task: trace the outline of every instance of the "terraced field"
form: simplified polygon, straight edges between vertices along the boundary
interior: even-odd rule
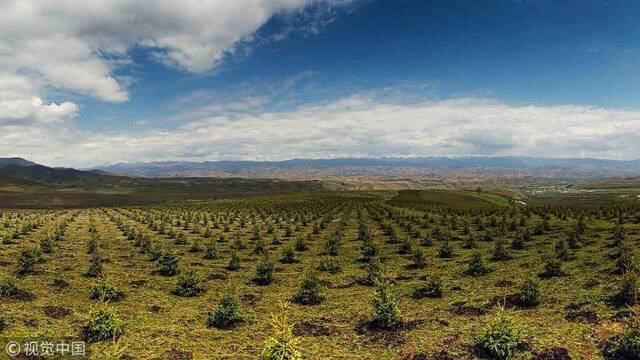
[[[8,210],[0,213],[0,269],[0,320],[2,341],[63,337],[87,341],[90,359],[228,359],[264,357],[270,359],[467,359],[482,358],[555,359],[638,358],[640,338],[635,322],[638,284],[635,278],[640,212],[637,205],[560,206],[513,207],[492,195],[443,193],[411,202],[410,195],[387,192],[310,193],[136,207],[51,210]],[[483,206],[453,207],[435,206],[463,196]]]

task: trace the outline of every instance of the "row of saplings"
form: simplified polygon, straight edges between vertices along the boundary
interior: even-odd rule
[[[509,359],[524,347],[523,335],[513,318],[501,308],[497,315],[489,321],[483,332],[478,338],[477,347],[488,357],[498,359]],[[92,287],[91,297],[105,302],[105,306],[92,313],[85,329],[86,339],[91,342],[108,341],[118,339],[124,335],[124,325],[118,317],[114,308],[106,305],[110,301],[117,301],[119,293],[102,278]],[[366,325],[370,331],[392,331],[401,330],[404,326],[399,307],[399,301],[392,288],[394,283],[383,273],[374,280],[372,300],[372,315]],[[287,304],[282,304],[282,311],[272,315],[273,332],[264,344],[263,359],[301,359],[300,339],[294,336],[286,311]],[[234,292],[230,290],[223,295],[215,309],[207,314],[206,323],[208,327],[223,329],[231,329],[243,323],[244,319],[240,302]],[[640,326],[633,322],[623,335],[615,338],[615,344],[610,354],[618,359],[640,359]],[[291,300],[301,304],[314,304],[323,301],[323,285],[315,272],[309,271],[303,278],[299,289]],[[538,283],[532,279],[524,283],[518,296],[520,303],[527,306],[535,306],[540,303],[540,292]],[[429,279],[424,285],[414,290],[414,297],[442,297],[442,286],[438,279]],[[0,280],[0,298],[12,297],[20,291],[18,279],[13,275],[4,275]],[[178,280],[176,291],[186,291],[187,296],[197,293],[192,287],[191,281]],[[6,324],[4,317],[0,315],[0,330],[5,328]]]
[[[509,358],[522,346],[520,333],[512,320],[502,313],[489,326],[479,342],[480,348],[490,356],[496,358]],[[376,285],[373,298],[373,318],[367,324],[372,329],[395,330],[402,326],[396,298],[390,290],[390,282],[381,280],[382,271],[377,271],[371,275],[372,283]],[[299,341],[291,335],[290,327],[286,321],[286,315],[274,316],[274,336],[270,338],[265,349],[266,358],[295,358],[299,356],[296,345]],[[112,309],[105,308],[93,314],[85,331],[89,341],[98,341],[120,337],[123,333],[122,326]],[[217,308],[207,315],[207,325],[211,327],[224,328],[232,328],[243,321],[239,302],[235,296],[228,294],[222,298]],[[303,280],[297,293],[293,296],[293,300],[301,304],[313,304],[322,301],[322,286],[315,272],[309,271]],[[193,271],[189,270],[179,274],[174,294],[182,296],[197,296],[203,292],[202,279]],[[90,265],[86,275],[101,278],[102,272],[96,228],[90,224],[89,231],[91,235],[87,247],[88,253],[92,254]],[[123,295],[115,288],[102,278],[91,288],[91,298],[107,302],[116,301]],[[524,306],[536,306],[540,300],[539,284],[535,281],[530,279],[522,287],[517,301]],[[273,280],[273,265],[266,254],[256,266],[254,282],[259,285],[268,285]],[[414,290],[414,297],[441,297],[442,287],[438,279],[429,279],[424,285]],[[635,303],[637,296],[637,282],[634,272],[626,272],[622,293],[628,303]],[[625,336],[621,338],[617,352],[626,354],[638,354],[638,349],[634,347],[638,333],[633,326]],[[18,291],[17,280],[13,277],[6,277],[0,287],[0,295],[11,296]],[[481,257],[473,257],[469,264],[469,274],[480,275],[488,271]],[[177,257],[171,261],[161,260],[165,275],[173,275],[177,273]],[[370,269],[379,269],[379,261],[370,261]],[[619,235],[614,235],[615,243],[623,243]],[[626,259],[623,247],[619,258]],[[619,260],[618,264],[622,267],[626,261]],[[363,236],[363,243],[367,243],[367,236]],[[621,234],[615,230],[613,234]]]
[[[382,272],[378,272],[373,280],[374,286],[372,308],[373,316],[366,326],[376,330],[397,330],[402,326],[397,299],[391,290],[391,283]],[[285,312],[273,317],[274,334],[266,341],[263,356],[268,359],[293,359],[300,358],[299,341],[293,334]],[[103,271],[99,253],[99,242],[95,223],[90,221],[89,228],[90,238],[87,245],[87,251],[91,256],[89,268],[84,275],[100,279],[92,286],[90,298],[108,303],[118,300],[123,296],[115,287],[102,278]],[[113,308],[105,306],[92,314],[85,330],[86,339],[93,342],[116,339],[124,335],[124,327]],[[489,328],[481,341],[484,347],[495,356],[505,358],[510,356],[519,344],[518,333],[509,322],[501,317],[498,321]],[[242,311],[237,297],[230,292],[223,296],[216,308],[207,315],[206,326],[225,329],[231,328],[243,322]],[[323,287],[315,271],[308,271],[304,277],[297,292],[293,295],[292,300],[303,305],[316,304],[324,300]],[[179,274],[174,294],[188,297],[200,295],[204,290],[201,277],[191,269]],[[259,285],[267,285],[273,281],[273,265],[266,253],[256,266],[255,283]],[[415,297],[441,297],[441,286],[438,280],[430,280],[424,287],[416,289]],[[4,297],[11,296],[19,291],[18,281],[13,275],[2,279],[0,286],[0,295]],[[523,297],[531,304],[537,304],[539,293],[534,283],[523,288]],[[177,259],[169,264],[169,271],[164,274],[169,275],[177,274]]]
[[[489,326],[479,342],[480,348],[490,356],[496,358],[509,358],[521,347],[520,332],[509,317],[501,313]],[[402,324],[396,299],[390,289],[391,283],[378,274],[373,280],[375,287],[373,299],[373,316],[368,325],[373,328],[391,330],[397,329]],[[617,264],[621,272],[625,274],[622,288],[618,296],[622,302],[629,304],[637,304],[638,283],[633,266],[633,251],[628,251],[629,247],[622,227],[616,227],[613,231],[612,239],[619,250]],[[102,278],[102,268],[98,249],[97,232],[94,223],[90,222],[89,231],[91,236],[88,245],[88,253],[92,254],[90,267],[85,275],[100,278],[91,290],[91,298],[107,302],[116,301],[123,295],[117,289]],[[89,341],[98,341],[120,337],[124,333],[121,323],[116,316],[112,308],[104,308],[93,314],[85,331]],[[270,338],[264,354],[278,354],[283,355],[269,358],[295,358],[299,355],[296,345],[299,341],[292,336],[285,315],[274,316],[274,336]],[[216,309],[207,315],[207,325],[211,327],[230,328],[242,322],[241,309],[237,297],[227,293],[221,300]],[[306,275],[292,300],[301,304],[314,304],[323,300],[321,283],[315,271],[309,271]],[[626,333],[617,340],[616,353],[630,359],[640,356],[640,330],[633,324]],[[179,274],[174,293],[181,296],[197,296],[203,292],[202,281],[198,274],[190,270]],[[539,287],[536,281],[530,279],[522,286],[518,301],[525,306],[536,306],[539,302],[540,296]],[[273,264],[266,255],[256,266],[255,283],[259,285],[266,285],[272,282]],[[431,279],[414,291],[414,297],[441,297],[441,283],[436,279]],[[19,292],[18,280],[13,276],[5,276],[0,282],[0,297],[10,297]],[[475,257],[469,263],[469,273],[475,275],[487,272],[481,257]],[[37,263],[39,256],[25,256],[23,251],[20,257],[34,258],[27,261],[23,258],[18,264]],[[170,271],[166,275],[177,274],[177,258],[169,264]],[[23,274],[28,273],[24,267],[17,272]],[[5,327],[4,320],[0,316],[0,326]],[[556,257],[561,258],[560,253],[556,247]]]

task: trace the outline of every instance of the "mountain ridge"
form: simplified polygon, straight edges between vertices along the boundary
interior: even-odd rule
[[[26,166],[28,166],[39,165],[33,162],[32,162],[20,157],[9,157],[7,158],[0,158],[0,168],[2,168],[9,165]]]
[[[53,186],[85,186],[111,184],[116,180],[122,178],[121,176],[90,171],[77,170],[72,168],[50,167],[38,164],[22,158],[0,158],[0,182],[4,184],[32,185]]]
[[[119,163],[102,166],[95,169],[119,175],[155,177],[190,176],[258,176],[272,177],[278,175],[310,177],[317,176],[333,176],[384,176],[389,177],[426,176],[432,173],[439,174],[450,172],[484,173],[496,175],[507,172],[523,176],[562,177],[598,177],[636,175],[640,175],[640,160],[616,160],[592,158],[552,158],[517,156],[492,157],[486,156],[446,157],[429,157],[399,158],[395,157],[373,158],[297,159],[277,161],[267,161],[231,160],[195,162],[191,161],[167,161]]]

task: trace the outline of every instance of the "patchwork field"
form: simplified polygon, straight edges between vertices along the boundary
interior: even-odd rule
[[[0,213],[0,267],[0,324],[2,340],[66,338],[87,340],[91,359],[228,359],[264,357],[270,359],[467,359],[482,358],[551,359],[637,359],[640,353],[640,331],[634,322],[638,291],[636,254],[640,229],[640,205],[625,204],[512,206],[507,193],[441,190],[428,192],[322,192],[132,207],[49,210],[7,210]]]

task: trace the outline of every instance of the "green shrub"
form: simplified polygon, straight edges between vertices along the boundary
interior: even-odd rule
[[[154,244],[151,244],[148,252],[149,260],[152,261],[157,261],[161,258],[163,254],[163,250],[161,246],[156,243],[152,243]]]
[[[574,231],[570,231],[567,235],[567,243],[570,249],[576,249],[580,248],[581,244],[580,245],[581,240],[580,235],[578,232]]]
[[[148,252],[150,248],[151,242],[150,238],[146,236],[141,236],[143,237],[139,237],[136,246],[137,246],[141,249],[140,250],[139,252],[144,254]]]
[[[178,264],[180,259],[178,255],[171,251],[167,251],[160,257],[159,262],[160,267],[159,271],[161,275],[168,276],[173,276],[177,274],[178,270]]]
[[[622,282],[614,298],[617,303],[621,305],[630,305],[632,306],[638,304],[638,299],[639,285],[638,275],[634,272],[628,272],[623,275]]]
[[[470,233],[467,238],[466,237],[462,246],[463,248],[468,249],[474,249],[478,247],[477,242],[474,235],[471,233]]]
[[[625,331],[625,332],[620,340],[616,354],[621,359],[626,359],[633,360],[640,359],[640,326],[638,326],[637,322],[633,322]]]
[[[423,286],[418,287],[414,289],[412,294],[413,298],[417,299],[426,298],[442,298],[442,284],[439,278],[434,277],[426,280]]]
[[[122,323],[118,318],[114,310],[110,308],[102,308],[92,314],[86,329],[86,334],[88,342],[95,342],[107,340],[114,341],[124,335]]]
[[[231,245],[231,248],[237,250],[241,250],[246,248],[246,246],[243,241],[238,235],[234,240]]]
[[[563,270],[562,269],[562,263],[557,259],[552,258],[548,258],[546,262],[545,263],[544,268],[543,277],[555,277],[564,276],[565,274]]]
[[[189,249],[189,252],[193,253],[197,253],[202,251],[201,247],[200,246],[198,241],[196,239],[192,244]]]
[[[616,260],[616,266],[619,273],[623,273],[636,270],[635,259],[635,251],[633,243],[629,240],[625,240],[620,244],[619,249],[618,257]]]
[[[426,265],[426,256],[422,250],[417,248],[412,251],[412,260],[413,262],[412,266],[416,268],[424,268]]]
[[[273,280],[273,276],[274,266],[273,262],[270,261],[266,255],[256,264],[255,275],[252,281],[258,285],[266,285],[270,284]]]
[[[374,285],[376,281],[383,273],[382,266],[381,262],[379,258],[375,258],[367,264],[366,269],[366,273],[364,277],[359,280],[360,283],[364,285]]]
[[[619,246],[626,238],[626,232],[624,226],[621,224],[616,224],[612,229],[612,234],[611,239],[613,240],[614,246]]]
[[[516,250],[520,250],[524,249],[525,245],[525,243],[524,239],[521,235],[517,235],[512,241],[511,244],[511,248]]]
[[[371,261],[371,259],[379,255],[379,251],[378,247],[374,244],[372,240],[370,240],[362,244],[361,248],[363,259],[363,261],[367,262]]]
[[[212,241],[206,246],[205,251],[203,257],[205,259],[211,260],[213,259],[217,259],[219,255],[217,247],[215,241]]]
[[[523,284],[520,289],[518,296],[518,300],[522,305],[531,307],[536,306],[540,303],[541,294],[540,293],[540,286],[539,282],[534,279],[527,279]]]
[[[479,342],[480,347],[493,359],[509,359],[514,356],[520,346],[521,332],[512,320],[502,311],[493,321],[491,321],[485,330]]]
[[[92,254],[98,251],[99,249],[99,241],[95,235],[92,235],[89,240],[87,244],[87,254]]]
[[[299,252],[302,252],[307,250],[308,248],[306,241],[304,237],[301,236],[297,238],[295,242],[295,250]]]
[[[579,235],[581,235],[585,233],[586,229],[586,224],[583,218],[581,216],[578,220],[578,221],[575,226],[575,232]]]
[[[465,222],[463,224],[463,234],[465,235],[469,235],[471,232],[469,224],[465,219]]]
[[[427,234],[421,241],[420,243],[422,246],[429,247],[433,246],[433,241],[430,234]]]
[[[232,327],[241,322],[242,322],[242,318],[240,314],[240,305],[236,297],[231,294],[225,294],[222,298],[214,311],[208,313],[207,322],[207,326],[222,329],[227,329]]]
[[[492,259],[495,261],[505,261],[511,259],[511,257],[508,253],[504,245],[504,240],[500,239],[499,239],[495,242],[495,246],[494,253]]]
[[[538,235],[543,235],[545,231],[545,226],[543,223],[539,222],[534,226],[533,231],[533,235],[540,236]]]
[[[16,295],[20,290],[18,279],[14,275],[8,274],[3,274],[0,278],[0,297],[10,297]]]
[[[398,243],[399,241],[399,240],[395,231],[391,228],[390,227],[391,231],[389,231],[387,243],[394,244]]]
[[[474,276],[485,275],[490,271],[480,253],[477,251],[473,253],[471,258],[468,262],[468,268],[466,272],[469,275]]]
[[[293,296],[293,300],[297,303],[304,305],[313,305],[321,302],[325,299],[322,294],[323,288],[317,273],[311,270],[307,272],[301,282],[297,293]]]
[[[256,240],[260,239],[260,231],[259,227],[255,226],[254,226],[252,230],[252,233],[251,240]]]
[[[94,252],[91,257],[89,266],[85,274],[86,276],[91,277],[101,277],[103,274],[103,268],[101,254],[100,256],[99,252]]]
[[[40,240],[40,249],[41,249],[43,253],[49,254],[53,252],[53,249],[54,245],[53,241],[50,237],[46,236]]]
[[[185,245],[189,242],[188,241],[186,237],[187,236],[181,235],[177,235],[174,241],[174,244],[177,245]]]
[[[400,246],[398,252],[400,254],[410,254],[413,249],[412,245],[409,239],[404,237],[400,243]]]
[[[324,272],[328,272],[332,274],[335,274],[341,272],[341,267],[338,261],[335,259],[329,256],[323,256],[319,261],[318,268],[317,266],[318,271]]]
[[[337,256],[339,253],[341,242],[340,238],[336,236],[331,236],[327,241],[325,245],[325,254],[331,256]]]
[[[398,300],[391,290],[391,283],[385,279],[377,279],[375,282],[375,287],[372,300],[373,314],[372,324],[379,328],[392,328],[401,322],[399,317],[400,313],[398,305]]]
[[[281,255],[281,257],[279,261],[284,264],[290,264],[295,263],[298,261],[295,257],[295,252],[293,248],[292,247],[288,247],[284,249],[283,248]]]
[[[122,294],[118,291],[117,287],[105,280],[101,280],[96,283],[91,287],[90,296],[91,299],[106,302],[118,301],[122,298]]]
[[[254,252],[254,254],[258,255],[262,255],[266,254],[267,250],[267,248],[265,244],[263,239],[259,238],[255,243]]]
[[[229,262],[227,265],[226,269],[232,271],[236,271],[240,269],[241,265],[241,261],[239,255],[237,251],[233,251],[230,258]]]
[[[449,242],[450,241],[445,241],[438,251],[438,257],[443,258],[452,258],[453,256],[453,249]]]
[[[0,242],[4,245],[14,244],[13,238],[10,234],[6,234],[2,236],[2,241]]]
[[[20,275],[32,274],[36,272],[36,265],[40,262],[38,256],[37,252],[33,249],[27,249],[21,251],[18,257],[17,262],[18,263],[16,272]]]
[[[482,241],[487,242],[492,242],[494,241],[494,237],[492,233],[488,231],[487,231],[483,234],[482,239]]]
[[[174,292],[175,295],[186,297],[192,297],[200,295],[204,290],[202,277],[193,269],[189,269],[186,271],[184,271],[179,274]]]
[[[569,258],[569,254],[568,249],[564,240],[563,239],[559,239],[555,244],[554,246],[555,256],[557,259],[566,260]]]
[[[293,335],[293,327],[289,322],[286,309],[287,307],[286,303],[281,306],[280,314],[272,314],[272,321],[271,321],[273,332],[271,336],[266,339],[262,355],[263,360],[298,360],[302,358],[299,349],[299,339]]]

